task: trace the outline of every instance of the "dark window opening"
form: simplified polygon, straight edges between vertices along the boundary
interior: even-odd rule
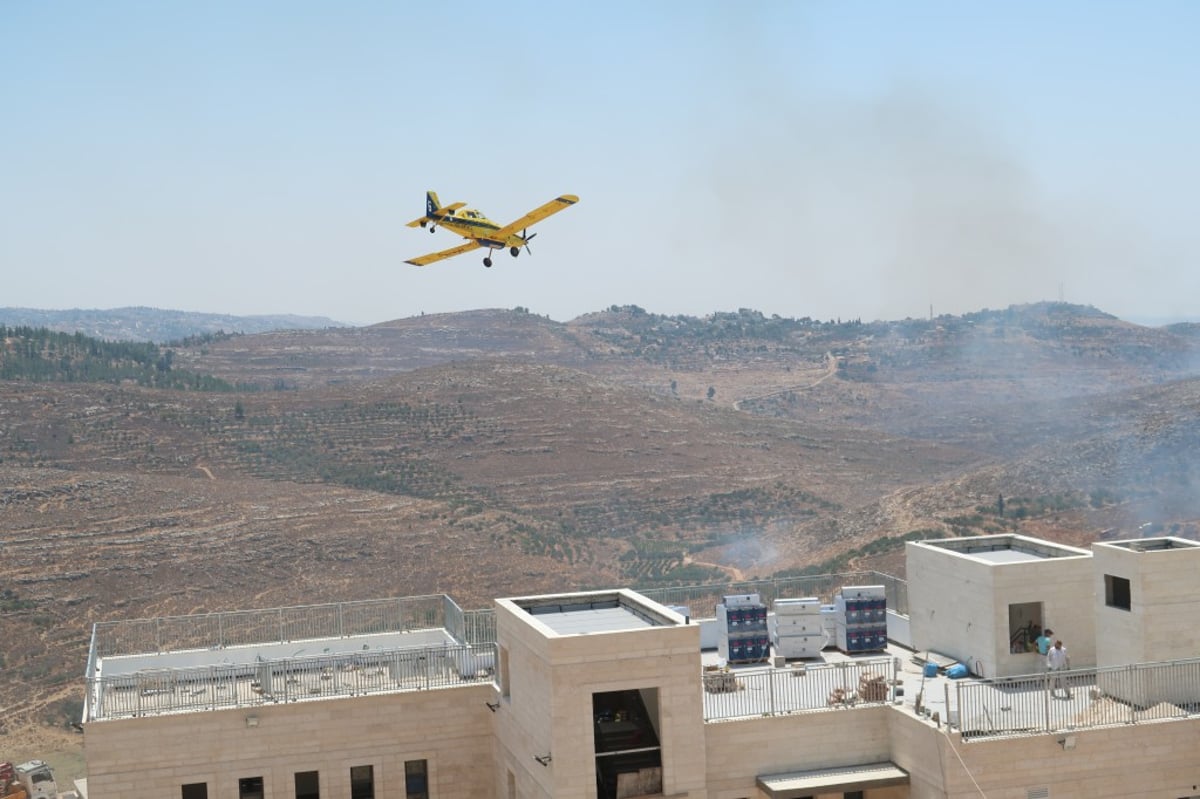
[[[350,767],[351,799],[374,799],[373,766],[368,765]]]
[[[1129,579],[1105,574],[1105,597],[1107,606],[1127,610],[1131,610],[1131,585]]]
[[[1014,603],[1008,606],[1009,618],[1009,641],[1010,653],[1015,654],[1030,652],[1037,653],[1037,639],[1041,635],[1043,626],[1043,604],[1039,602]]]
[[[182,784],[181,799],[207,799],[207,783],[195,783],[191,784]]]
[[[319,799],[319,772],[315,771],[295,772],[295,795],[296,799]]]
[[[843,792],[843,799],[864,799],[864,791],[851,791],[849,792]]]
[[[428,787],[427,760],[420,760],[405,761],[405,782],[407,799],[428,799]]]
[[[613,752],[659,746],[659,742],[656,731],[657,719],[651,717],[640,691],[629,690],[593,694],[595,749],[597,753]],[[657,691],[652,689],[650,692],[656,700]]]
[[[264,782],[262,776],[242,778],[239,779],[239,799],[263,799],[264,795]]]
[[[658,688],[593,693],[594,734],[596,761],[597,799],[615,799],[619,797],[662,793],[662,756],[658,732]]]

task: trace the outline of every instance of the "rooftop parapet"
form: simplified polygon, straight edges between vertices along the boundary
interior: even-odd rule
[[[939,549],[970,557],[976,560],[995,564],[1014,563],[1073,557],[1091,557],[1091,551],[1015,534],[1003,534],[977,537],[930,540],[911,542],[911,546]]]

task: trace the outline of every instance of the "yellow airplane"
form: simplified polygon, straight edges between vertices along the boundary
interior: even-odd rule
[[[488,219],[479,211],[470,209],[462,210],[466,203],[458,202],[442,207],[435,192],[428,190],[425,216],[406,224],[410,227],[427,227],[432,234],[439,225],[469,240],[460,246],[407,260],[408,265],[423,266],[483,247],[488,248],[488,255],[482,260],[485,267],[492,267],[491,252],[508,247],[513,258],[518,256],[522,247],[531,254],[527,243],[538,234],[527,234],[528,227],[578,202],[578,196],[563,195],[539,207],[509,224],[502,227]]]

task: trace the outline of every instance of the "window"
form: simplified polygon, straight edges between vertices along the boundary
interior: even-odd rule
[[[319,772],[315,771],[295,772],[295,795],[296,799],[319,799]]]
[[[1131,610],[1131,587],[1129,579],[1106,574],[1104,578],[1105,582],[1105,598],[1107,606],[1127,610]]]
[[[427,760],[419,760],[405,761],[406,799],[428,799]]]
[[[264,795],[264,788],[263,777],[259,776],[239,779],[239,799],[263,799]]]
[[[843,799],[864,799],[864,791],[851,791],[849,792],[843,792]]]
[[[373,766],[368,765],[350,767],[351,799],[374,799]]]
[[[207,799],[207,783],[195,783],[191,784],[186,784],[182,785],[181,799]]]

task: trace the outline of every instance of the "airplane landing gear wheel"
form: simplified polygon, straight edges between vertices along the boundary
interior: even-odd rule
[[[483,260],[483,265],[489,269],[492,265],[492,261],[490,257],[485,257]]]
[[[510,253],[513,258],[518,257],[520,251],[519,248],[514,246],[510,248]]]
[[[435,232],[436,228],[434,228],[436,227],[431,225],[429,228],[429,231],[431,234]]]

